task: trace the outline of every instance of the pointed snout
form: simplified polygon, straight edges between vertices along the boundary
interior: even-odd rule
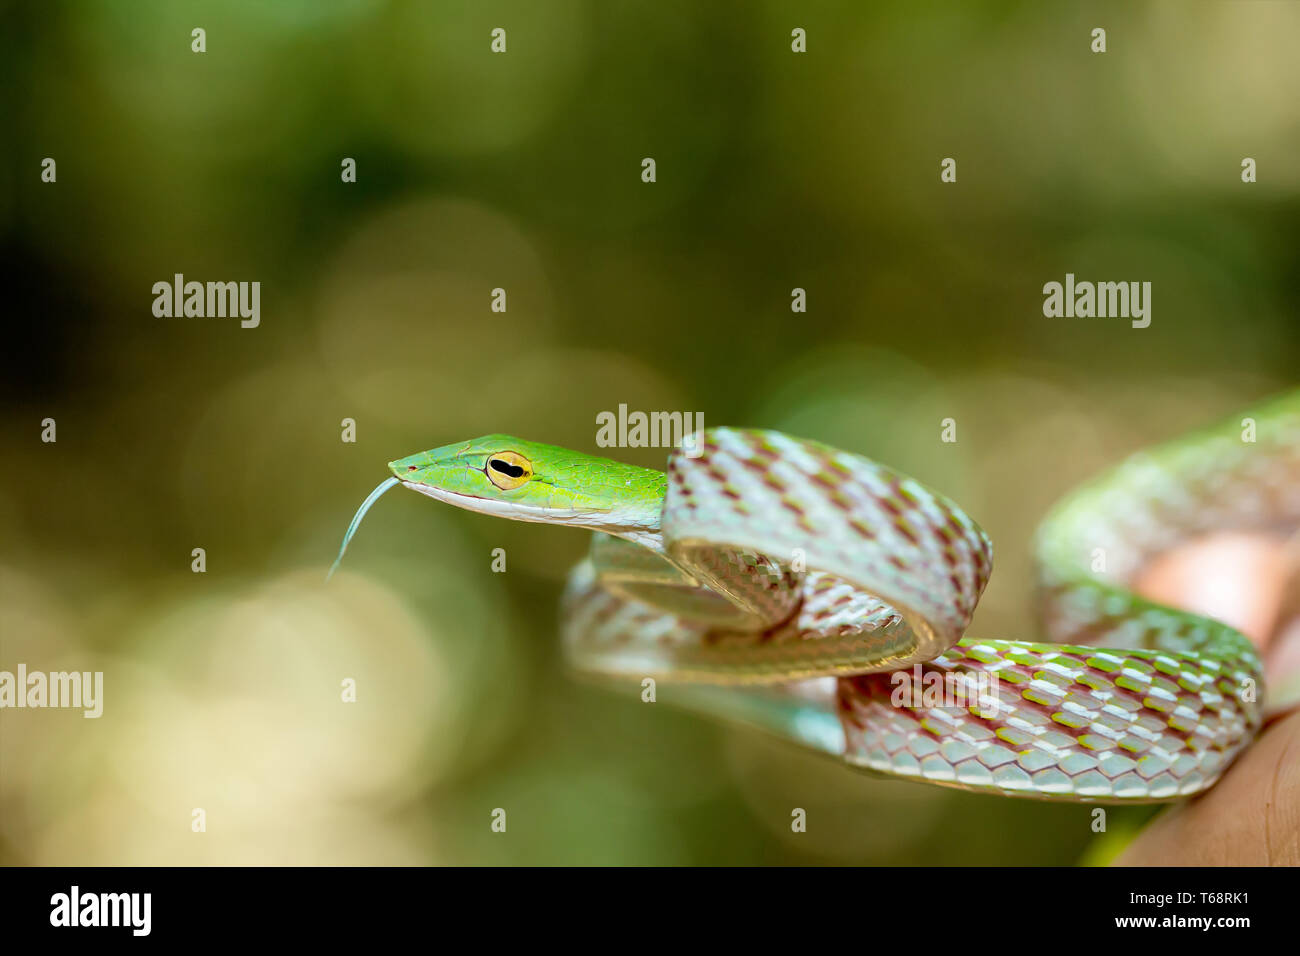
[[[393,475],[403,481],[416,480],[430,468],[463,467],[464,463],[461,456],[467,447],[467,443],[463,442],[452,445],[448,445],[420,452],[389,462],[388,467]]]

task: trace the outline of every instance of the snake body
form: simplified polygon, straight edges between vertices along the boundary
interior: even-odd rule
[[[1261,725],[1262,668],[1249,639],[1223,623],[1146,601],[1125,584],[1147,557],[1214,529],[1275,527],[1300,521],[1300,398],[1289,396],[1198,434],[1139,454],[1067,496],[1041,524],[1036,543],[1047,643],[963,636],[992,570],[992,545],[984,532],[958,505],[913,479],[860,455],[772,431],[716,427],[704,432],[698,454],[670,453],[666,473],[498,434],[391,461],[393,477],[409,488],[464,508],[514,519],[578,526],[595,532],[588,557],[571,572],[562,605],[561,636],[571,667],[600,677],[658,681],[662,698],[763,728],[864,769],[904,779],[1002,795],[1085,802],[1149,802],[1195,794],[1212,785]]]

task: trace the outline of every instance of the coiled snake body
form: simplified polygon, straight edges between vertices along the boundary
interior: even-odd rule
[[[563,603],[561,634],[569,661],[578,671],[638,681],[656,678],[660,697],[761,727],[874,772],[969,790],[1054,800],[1144,802],[1195,794],[1211,785],[1256,732],[1261,720],[1261,663],[1249,639],[1225,624],[1143,600],[1124,584],[1145,559],[1187,538],[1216,529],[1272,527],[1300,519],[1300,399],[1289,396],[1215,428],[1138,455],[1066,497],[1042,523],[1036,542],[1048,643],[963,637],[993,566],[990,539],[955,503],[906,476],[856,454],[771,431],[714,427],[690,453],[673,451],[666,473],[498,434],[391,461],[392,476],[362,506],[347,536],[376,497],[396,483],[460,507],[514,519],[578,526],[596,532],[588,558],[572,571]],[[1250,418],[1254,441],[1244,439],[1242,421]]]

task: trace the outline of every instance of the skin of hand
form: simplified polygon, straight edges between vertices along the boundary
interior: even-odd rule
[[[1265,726],[1257,739],[1207,793],[1175,806],[1158,816],[1119,857],[1118,865],[1147,866],[1300,865],[1300,710],[1300,608],[1295,604],[1300,568],[1295,541],[1265,534],[1222,533],[1178,547],[1149,564],[1134,583],[1134,590],[1151,599],[1222,620],[1248,635],[1260,648],[1265,660]]]

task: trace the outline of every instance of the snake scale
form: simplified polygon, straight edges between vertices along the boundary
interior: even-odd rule
[[[664,472],[503,435],[491,435],[401,458],[353,519],[344,548],[373,500],[396,483],[464,509],[519,520],[574,526],[595,532],[588,557],[569,574],[560,628],[568,663],[580,673],[637,681],[654,678],[664,699],[770,731],[864,769],[898,778],[1008,796],[1083,802],[1151,802],[1191,795],[1210,787],[1260,728],[1263,690],[1260,656],[1247,638],[1224,623],[1149,602],[1125,585],[1146,560],[1180,542],[1217,529],[1277,529],[1300,521],[1300,395],[1287,395],[1210,429],[1137,454],[1065,497],[1042,522],[1036,538],[1044,634],[1052,643],[963,636],[992,570],[992,543],[958,505],[919,482],[865,457],[778,432],[724,427],[706,430],[691,453],[674,450]]]

